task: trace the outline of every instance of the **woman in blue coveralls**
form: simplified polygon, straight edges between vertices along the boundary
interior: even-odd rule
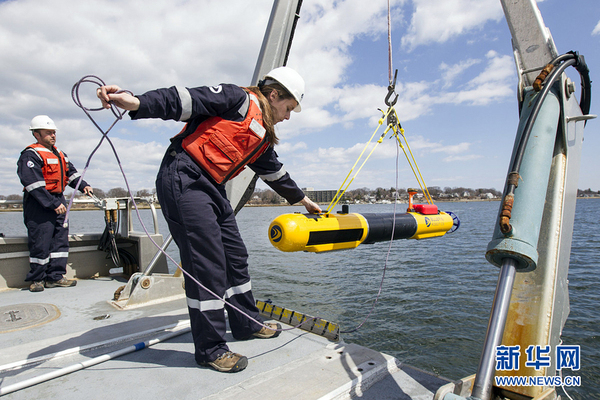
[[[230,84],[192,88],[174,87],[154,90],[134,97],[114,85],[99,87],[97,94],[106,109],[112,104],[129,111],[132,119],[157,118],[187,122],[185,128],[172,139],[161,164],[156,181],[157,195],[172,236],[178,245],[183,269],[213,292],[251,317],[247,317],[207,292],[185,276],[185,287],[195,349],[195,358],[198,364],[209,366],[221,372],[235,372],[243,370],[247,365],[247,357],[230,351],[225,340],[226,325],[225,312],[226,308],[233,337],[239,340],[277,337],[282,327],[277,323],[259,324],[252,319],[261,321],[252,293],[247,261],[248,254],[239,232],[232,207],[226,197],[225,182],[238,173],[246,165],[259,175],[268,185],[291,204],[301,202],[311,214],[321,212],[319,206],[306,197],[279,162],[273,147],[278,141],[273,125],[290,118],[291,111],[301,112],[300,103],[304,94],[304,80],[296,71],[287,67],[279,67],[269,72],[257,87],[244,88]]]

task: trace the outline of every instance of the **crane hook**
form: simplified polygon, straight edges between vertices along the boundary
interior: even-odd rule
[[[385,104],[389,107],[391,107],[395,105],[397,101],[399,96],[395,92],[395,86],[397,75],[398,70],[396,68],[395,72],[393,82],[392,81],[388,87],[388,93],[385,99]],[[395,96],[394,100],[390,102],[390,97],[391,99],[392,95],[396,95]]]

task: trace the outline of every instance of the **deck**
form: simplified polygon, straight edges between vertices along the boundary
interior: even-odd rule
[[[99,398],[158,399],[170,398],[185,399],[338,399],[351,398],[374,399],[432,399],[436,389],[449,381],[403,364],[391,356],[351,343],[334,342],[317,335],[296,329],[283,332],[277,339],[237,341],[230,336],[230,349],[247,356],[250,361],[246,370],[233,374],[220,373],[208,368],[200,367],[195,363],[187,310],[184,299],[127,310],[119,310],[110,304],[114,291],[127,282],[117,276],[93,279],[79,280],[77,287],[48,289],[39,293],[32,293],[27,290],[15,289],[0,292],[0,392],[14,387],[20,383],[70,367],[74,369],[99,357],[172,332],[175,336],[138,351],[132,352],[74,372],[3,395],[2,399],[94,399]]]

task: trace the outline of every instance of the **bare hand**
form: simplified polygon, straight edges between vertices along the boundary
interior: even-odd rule
[[[62,204],[54,210],[57,214],[63,214],[67,212],[65,205]]]
[[[300,201],[303,204],[308,212],[313,214],[322,213],[322,211],[320,207],[306,196]]]
[[[97,89],[97,96],[102,102],[102,106],[108,109],[113,104],[122,109],[131,111],[135,111],[139,109],[140,102],[138,98],[126,92],[120,92],[121,88],[116,85],[106,85]]]
[[[91,186],[87,186],[83,188],[82,191],[85,195],[87,195],[91,197],[93,194],[93,188]]]

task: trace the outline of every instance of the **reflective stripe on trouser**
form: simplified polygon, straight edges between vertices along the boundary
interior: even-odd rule
[[[54,210],[49,210],[43,207],[32,197],[27,197],[24,203],[24,219],[28,232],[28,242],[30,258],[30,270],[25,279],[27,281],[57,281],[61,279],[66,272],[66,266],[68,258],[69,245],[68,240],[68,228],[64,228],[65,214],[56,214]]]
[[[252,294],[247,262],[248,254],[239,232],[231,206],[226,197],[224,186],[215,186],[189,156],[178,147],[176,156],[170,155],[168,149],[158,174],[156,184],[158,199],[172,236],[179,248],[183,268],[196,279],[221,298],[228,297],[228,301],[254,318],[260,320],[259,313]],[[226,324],[224,309],[228,311],[229,323],[233,336],[237,338],[244,338],[259,330],[260,326],[208,293],[184,274],[186,293],[197,362],[213,361],[228,349],[225,338]]]

